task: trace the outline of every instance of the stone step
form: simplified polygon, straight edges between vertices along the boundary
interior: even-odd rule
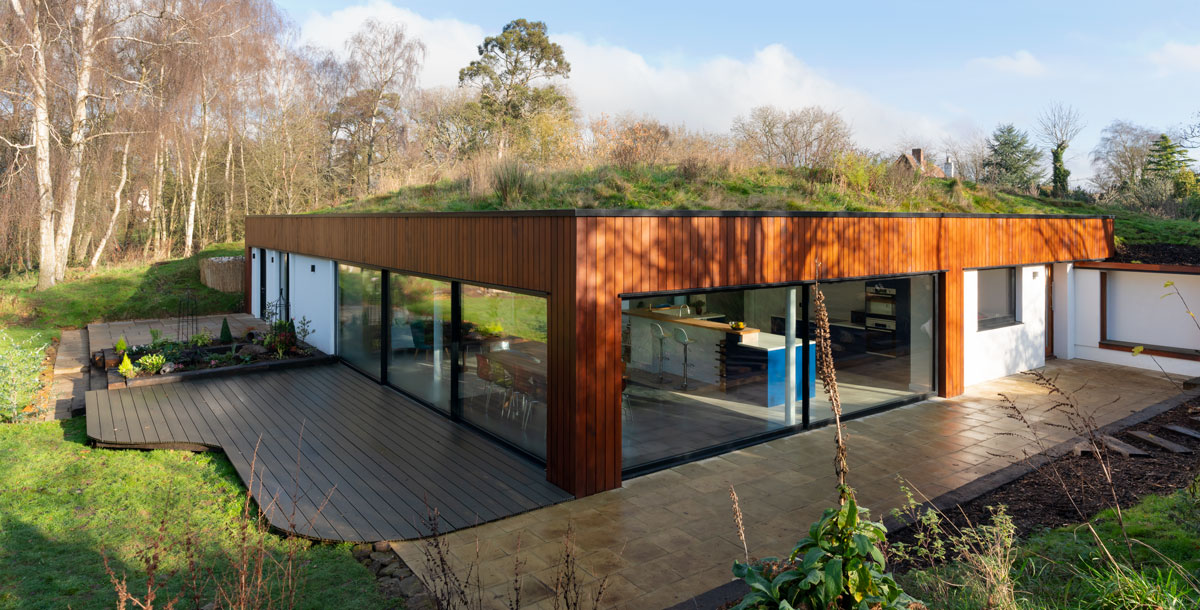
[[[1129,431],[1128,434],[1142,440],[1150,443],[1177,454],[1189,454],[1193,452],[1190,448],[1162,438],[1148,432],[1140,431]]]
[[[1115,452],[1125,457],[1147,457],[1151,454],[1113,437],[1108,435],[1100,436],[1100,441],[1110,450]],[[1074,446],[1073,453],[1079,455],[1092,452],[1092,444],[1087,441],[1083,441]]]
[[[1200,432],[1186,427],[1175,425],[1165,425],[1164,428],[1173,432],[1199,440],[1200,440]]]

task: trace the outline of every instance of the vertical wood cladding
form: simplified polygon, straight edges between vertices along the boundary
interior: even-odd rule
[[[939,273],[939,393],[952,397],[963,392],[963,269],[1106,258],[1112,254],[1113,220],[1099,217],[982,217],[926,215],[838,215],[770,213],[741,215],[713,213],[658,215],[558,211],[541,213],[266,216],[246,219],[247,247],[264,247],[342,261],[548,294],[548,372],[547,479],[579,496],[621,486],[621,294],[698,289],[898,274]]]

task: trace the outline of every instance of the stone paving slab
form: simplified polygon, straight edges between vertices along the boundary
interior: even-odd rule
[[[832,464],[833,428],[825,427],[629,480],[621,488],[447,535],[453,559],[461,570],[478,554],[486,607],[503,608],[511,586],[513,557],[519,539],[520,557],[528,561],[525,599],[536,608],[551,607],[550,593],[564,534],[572,523],[588,591],[605,575],[610,579],[604,607],[651,609],[671,607],[731,580],[730,565],[745,555],[732,519],[729,486],[733,485],[739,495],[750,556],[784,556],[825,508],[837,501]],[[862,504],[880,518],[904,502],[897,478],[931,499],[1009,467],[1023,456],[1070,440],[1071,432],[1048,424],[1063,421],[1046,392],[1021,374],[969,387],[965,395],[949,400],[931,400],[848,422],[850,479]],[[1042,369],[1075,394],[1101,425],[1114,422],[1178,394],[1177,388],[1159,373],[1082,360],[1054,360]],[[999,393],[1009,395],[1024,411],[1042,439],[1041,445],[1021,436],[1024,426],[1008,416]],[[391,545],[418,574],[426,571],[419,540]]]
[[[53,370],[54,419],[65,419],[81,414],[84,408],[84,395],[90,388],[89,344],[88,331],[82,330],[62,330]]]

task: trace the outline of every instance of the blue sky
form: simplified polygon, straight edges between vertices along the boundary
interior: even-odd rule
[[[363,0],[286,0],[279,3],[310,43],[337,48],[365,17],[402,21],[430,47],[422,82],[428,86],[452,86],[458,68],[471,58],[474,45],[515,17],[544,20],[575,66],[569,82],[585,115],[634,113],[713,131],[726,130],[731,119],[762,103],[796,107],[815,104],[839,110],[851,121],[858,142],[880,152],[916,143],[936,150],[946,137],[967,137],[1008,121],[1030,130],[1038,113],[1053,100],[1077,107],[1088,125],[1069,152],[1070,165],[1081,182],[1091,173],[1086,157],[1105,125],[1119,118],[1166,131],[1193,118],[1200,108],[1200,2],[797,2],[780,3],[690,2],[530,2],[520,3]]]

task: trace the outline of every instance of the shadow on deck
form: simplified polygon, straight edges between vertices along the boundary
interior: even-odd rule
[[[411,539],[429,535],[424,523],[428,507],[440,511],[439,528],[443,533],[484,523],[571,499],[571,495],[545,480],[545,469],[340,364],[125,389],[89,391],[86,396],[87,435],[99,446],[125,448],[223,449],[244,482],[249,482],[254,463],[254,496],[273,527],[313,539],[358,542]]]

